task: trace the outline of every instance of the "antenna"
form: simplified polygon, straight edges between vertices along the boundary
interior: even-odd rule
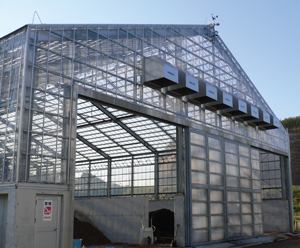
[[[215,43],[215,40],[218,35],[218,31],[215,30],[215,26],[219,26],[221,24],[219,23],[215,23],[215,21],[218,17],[218,15],[214,16],[215,15],[211,14],[212,20],[212,24],[209,24],[209,28],[212,29],[213,33],[213,35],[212,42]]]
[[[34,24],[34,20],[35,14],[37,15],[41,24],[42,24],[42,22],[37,12],[38,11],[34,11],[33,17],[32,24]]]
[[[215,15],[211,14],[213,22],[213,26],[218,26],[221,24],[219,23],[215,23],[215,21],[218,17],[218,15],[214,16]]]

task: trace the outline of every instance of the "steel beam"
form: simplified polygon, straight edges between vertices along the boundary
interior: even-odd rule
[[[99,148],[98,148],[87,140],[83,138],[83,137],[78,134],[77,133],[77,137],[76,135],[77,139],[78,139],[85,144],[98,153],[105,158],[109,159],[111,157],[108,155]]]
[[[117,124],[126,131],[137,140],[142,144],[148,149],[154,153],[157,153],[157,150],[154,148],[147,142],[143,139],[137,134],[134,132],[117,118],[107,110],[107,109],[100,105],[95,103],[91,103],[106,115],[110,118]]]

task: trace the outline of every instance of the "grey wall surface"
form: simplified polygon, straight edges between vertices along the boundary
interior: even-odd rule
[[[73,214],[70,210],[72,207],[72,203],[71,192],[69,191],[67,186],[53,185],[49,184],[25,183],[21,183],[9,186],[3,185],[0,189],[0,194],[8,194],[7,214],[6,242],[5,248],[17,247],[24,248],[34,248],[35,226],[36,202],[36,195],[57,195],[62,196],[62,207],[60,227],[58,231],[60,236],[60,247],[68,248],[71,247],[73,235]]]
[[[5,247],[6,237],[6,232],[7,214],[7,210],[8,198],[8,194],[0,194],[0,248],[4,248]]]
[[[263,207],[263,226],[264,232],[276,231],[277,232],[290,232],[289,219],[289,211],[288,200],[281,199],[283,200],[264,200],[262,201]]]
[[[179,195],[181,196],[175,196],[174,201],[174,211],[175,217],[174,222],[175,228],[178,223],[179,225],[179,226],[176,238],[177,244],[178,246],[183,247],[185,246],[185,206],[184,195]]]
[[[15,208],[16,196],[15,198],[16,192],[15,186],[14,184],[12,185],[2,185],[0,188],[0,192],[1,196],[2,194],[6,195],[8,200],[7,203],[6,219],[6,223],[5,242],[5,246],[3,247],[14,247],[14,243],[15,225],[14,226],[15,218]],[[0,237],[1,240],[3,238],[1,237]]]
[[[174,201],[172,200],[168,201],[150,201],[149,204],[149,212],[150,212],[162,209],[167,209],[173,212],[174,212]]]
[[[109,198],[95,199],[97,198],[89,199],[76,199],[74,205],[75,213],[75,217],[82,221],[88,222],[98,229],[112,242],[118,242],[135,244],[139,243],[140,230],[142,226],[141,220],[143,223],[144,227],[148,227],[149,213],[149,201],[148,197],[141,196],[143,197],[123,198]]]

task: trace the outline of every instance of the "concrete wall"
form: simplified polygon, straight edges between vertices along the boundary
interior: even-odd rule
[[[168,201],[150,201],[149,204],[149,212],[151,212],[162,209],[167,209],[173,212],[174,212],[174,201],[172,200]]]
[[[288,200],[280,199],[282,200],[264,200],[262,201],[263,205],[263,226],[264,232],[269,232],[273,231],[280,232],[290,232],[289,217],[289,211]]]
[[[14,223],[15,219],[15,208],[16,196],[15,198],[16,192],[15,186],[14,184],[12,185],[7,185],[5,186],[1,185],[0,188],[0,194],[8,195],[7,213],[6,220],[6,229],[5,236],[7,237],[0,237],[0,239],[5,239],[5,247],[14,247],[14,235],[15,231],[14,227],[15,227]]]
[[[112,242],[118,242],[135,244],[139,243],[140,230],[142,226],[141,220],[143,223],[144,227],[148,227],[149,213],[149,201],[148,197],[141,196],[143,197],[121,198],[106,198],[98,199],[100,198],[84,199],[76,199],[74,207],[75,209],[75,215],[79,220],[88,222],[98,229]]]
[[[60,237],[60,247],[68,248],[72,246],[73,232],[73,214],[70,210],[72,207],[72,200],[71,193],[66,186],[48,184],[26,183],[20,183],[9,186],[4,184],[0,188],[0,194],[8,194],[7,219],[6,240],[6,244],[5,248],[17,247],[28,248],[34,248],[35,228],[36,206],[36,199],[37,195],[48,195],[61,196],[62,202],[61,206],[60,231],[59,229]]]
[[[177,243],[177,246],[184,247],[185,247],[185,206],[184,195],[176,196],[175,195],[174,204],[174,211],[175,217],[174,222],[175,228],[178,223],[180,225],[178,230],[176,239]]]

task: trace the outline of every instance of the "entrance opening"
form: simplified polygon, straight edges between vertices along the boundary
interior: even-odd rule
[[[168,199],[172,199],[177,191],[176,130],[176,126],[154,120],[123,111],[117,109],[81,99],[79,99],[77,109],[77,130],[76,153],[75,197],[109,197],[124,196],[145,195],[149,196],[151,200]]]
[[[155,242],[158,243],[171,243],[172,240],[174,236],[174,212],[171,211],[167,209],[159,209],[161,210],[154,211],[149,213],[149,226],[153,225],[155,228],[154,236],[155,238]]]
[[[96,214],[102,216],[100,222],[110,215],[115,217],[101,223],[93,217],[91,223],[96,226],[113,242],[138,243],[139,228],[148,228],[149,202],[145,196],[152,201],[162,201],[162,206],[167,202],[173,201],[174,197],[178,191],[178,183],[177,174],[178,166],[177,161],[178,151],[182,152],[182,147],[178,150],[176,140],[179,134],[183,129],[173,125],[101,104],[95,101],[90,101],[83,99],[78,99],[77,110],[77,128],[75,182],[75,198],[83,204],[89,200],[83,198],[96,198],[95,212],[101,207],[101,212]],[[158,228],[154,234],[159,233],[158,238],[172,238],[174,233],[174,213],[166,210],[156,212],[152,217],[155,224]],[[124,230],[124,235],[118,231],[118,237],[112,233],[117,229],[107,230],[114,226],[118,226],[117,230]],[[167,219],[167,224],[157,219]],[[89,210],[84,214],[90,215]],[[84,207],[79,210],[84,212]],[[128,229],[133,231],[128,233]]]

